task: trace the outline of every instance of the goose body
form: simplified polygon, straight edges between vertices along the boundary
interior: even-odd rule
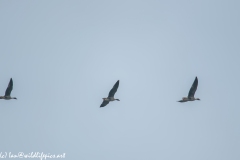
[[[198,78],[196,77],[189,91],[188,96],[189,97],[183,97],[182,100],[178,101],[179,102],[185,102],[190,101],[201,100],[199,98],[195,98],[194,96],[197,89],[198,83]]]
[[[8,85],[7,90],[6,88],[5,95],[4,96],[0,96],[0,99],[10,100],[11,99],[18,99],[15,97],[11,97],[10,95],[13,88],[13,82],[12,78],[11,78]]]
[[[102,105],[101,103],[100,107],[104,107],[111,101],[116,101],[114,100],[121,101],[119,99],[115,99],[114,96],[117,91],[119,84],[119,80],[118,80],[110,91],[108,97],[106,98],[102,98],[103,100]]]

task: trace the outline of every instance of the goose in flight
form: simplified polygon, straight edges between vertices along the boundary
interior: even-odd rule
[[[198,83],[198,78],[196,77],[189,91],[188,96],[189,97],[183,97],[182,100],[178,101],[179,102],[185,102],[189,101],[200,100],[199,98],[195,98],[194,95],[197,89]]]
[[[5,92],[5,95],[4,96],[0,96],[0,99],[10,100],[11,99],[18,99],[15,97],[11,97],[10,95],[13,88],[13,84],[12,77],[9,82],[8,86]]]
[[[119,99],[115,99],[114,96],[117,91],[119,84],[119,80],[118,80],[110,91],[108,97],[106,98],[102,98],[103,100],[102,105],[101,103],[100,107],[104,107],[105,106],[111,101],[116,101],[114,100],[121,101]]]

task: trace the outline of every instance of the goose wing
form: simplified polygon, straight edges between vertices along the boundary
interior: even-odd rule
[[[106,106],[109,102],[110,101],[105,101],[103,100],[102,104],[99,106],[102,107]]]
[[[10,96],[11,92],[13,88],[13,84],[12,77],[9,82],[8,86],[5,92],[5,96]]]
[[[114,97],[114,96],[117,91],[119,84],[119,80],[118,80],[110,91],[108,97]]]
[[[197,89],[198,83],[198,78],[196,77],[190,89],[188,94],[188,98],[193,97],[194,97],[194,95]]]

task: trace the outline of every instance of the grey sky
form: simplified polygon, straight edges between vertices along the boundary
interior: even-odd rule
[[[0,62],[1,66],[0,91],[3,96],[11,76],[14,84],[12,93],[18,100],[0,101],[0,119],[1,135],[0,152],[42,152],[54,154],[66,153],[67,159],[74,160],[203,160],[240,160],[239,96],[240,40],[240,1],[232,0],[198,0],[194,1],[184,0],[154,0],[150,1],[132,0],[111,1],[107,0],[96,1],[88,0],[74,1],[70,0],[34,1],[27,0],[17,1],[0,0]],[[175,102],[187,95],[196,75],[199,80],[198,89],[195,95],[202,101],[182,103]],[[99,108],[103,97],[107,96],[109,91],[117,80],[121,81],[115,97],[122,101],[112,102],[103,108]]]

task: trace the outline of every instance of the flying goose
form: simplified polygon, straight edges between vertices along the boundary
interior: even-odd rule
[[[106,98],[102,98],[103,100],[102,105],[101,103],[100,107],[104,107],[105,106],[111,101],[116,101],[114,100],[121,101],[119,99],[115,99],[114,96],[117,91],[119,84],[119,80],[118,80],[110,91],[108,97]]]
[[[5,92],[5,95],[4,96],[0,96],[0,99],[10,100],[11,99],[18,99],[15,97],[11,97],[10,95],[13,88],[13,84],[12,77],[9,82],[8,86]]]
[[[198,83],[198,78],[196,77],[189,91],[188,96],[189,97],[183,97],[182,100],[178,101],[179,102],[185,102],[189,101],[200,100],[199,98],[194,98],[194,95],[197,89]]]

